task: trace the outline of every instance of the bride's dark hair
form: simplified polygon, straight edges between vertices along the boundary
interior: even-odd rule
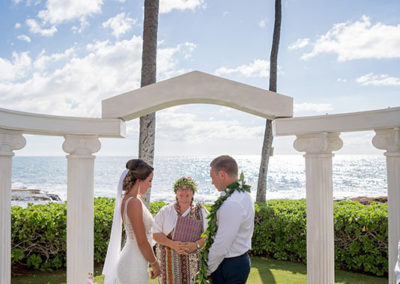
[[[149,175],[153,172],[154,168],[142,160],[140,159],[131,159],[126,163],[126,167],[129,171],[126,176],[123,182],[123,190],[126,194],[132,188],[135,183],[137,179],[142,180],[143,180],[147,179]]]

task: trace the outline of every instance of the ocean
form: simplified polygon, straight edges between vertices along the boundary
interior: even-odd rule
[[[333,159],[333,173],[334,199],[344,199],[361,196],[375,197],[380,196],[387,196],[386,163],[384,156],[370,155],[336,155]],[[215,201],[219,194],[212,184],[209,174],[209,163],[215,157],[211,156],[190,157],[186,156],[157,156],[154,162],[154,178],[151,193],[151,201],[160,200],[170,202],[175,200],[172,188],[174,181],[182,176],[190,176],[197,182],[199,191],[195,197],[196,201],[207,203]],[[62,200],[67,200],[67,160],[64,156],[56,157],[29,157],[15,156],[13,160],[12,188],[17,189],[21,188],[38,189],[59,195]],[[276,155],[271,158],[267,183],[267,199],[298,199],[305,198],[305,162],[302,155]],[[100,156],[95,158],[95,179],[94,192],[95,196],[115,197],[117,184],[121,173],[124,169],[126,161],[133,157],[108,157]],[[243,171],[247,184],[251,185],[252,193],[255,200],[260,159],[258,155],[252,156],[234,156],[239,166],[239,171]]]

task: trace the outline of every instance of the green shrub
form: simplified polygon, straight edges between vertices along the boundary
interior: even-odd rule
[[[255,203],[255,225],[252,243],[252,254],[257,255],[268,256],[279,260],[283,260],[306,263],[306,207],[304,200],[297,201],[279,200],[274,200],[264,203]]]
[[[335,263],[336,268],[380,276],[387,275],[388,269],[388,229],[387,204],[377,204],[365,205],[352,201],[342,201],[334,204]],[[279,260],[285,260],[306,263],[306,200],[273,200],[265,203],[255,203],[256,212],[255,221],[255,226],[252,243],[252,254],[271,257]]]
[[[28,204],[28,207],[24,209],[18,206],[13,206],[11,214],[12,222],[11,230],[13,235],[11,241],[12,247],[11,256],[13,265],[17,264],[41,270],[47,270],[58,269],[66,266],[66,204],[49,203],[44,205],[36,205]],[[111,231],[115,198],[98,197],[94,199],[94,261],[97,263],[103,263],[107,252],[108,243]],[[156,201],[150,204],[150,211],[154,215],[167,203],[160,201]]]
[[[149,211],[150,211],[153,216],[155,216],[162,207],[169,204],[170,203],[167,203],[163,201],[153,201],[155,202],[151,202]]]
[[[99,198],[95,198],[94,205],[94,263],[103,263],[107,252],[108,244],[110,236],[113,218],[115,198],[97,197]]]
[[[388,267],[387,255],[388,243],[388,227],[387,204],[379,204],[363,205],[357,202],[343,201],[334,204],[335,256],[336,267],[347,270],[362,272],[379,276],[387,275]],[[45,270],[59,269],[66,266],[66,204],[49,203],[45,205],[30,205],[25,209],[16,206],[12,208],[12,265],[19,264],[36,269]],[[288,261],[306,263],[306,200],[273,200],[265,203],[255,203],[255,225],[252,243],[252,254]],[[112,224],[114,206],[114,198],[99,197],[94,199],[94,262],[103,264],[106,253]],[[164,206],[169,204],[161,201],[155,201],[150,204],[150,212],[154,215]],[[206,203],[205,207],[210,210],[211,205]]]
[[[25,209],[16,206],[12,207],[11,214],[11,236],[12,248],[11,255],[13,264],[21,264],[38,269],[44,270],[57,269],[65,266],[66,254],[66,204],[49,203],[45,205],[30,205]]]
[[[388,209],[387,204],[379,204],[373,203],[370,205],[363,205],[354,201],[343,201],[335,204],[334,216],[335,240],[335,251],[336,267],[352,271],[364,272],[379,276],[387,275],[388,270]]]

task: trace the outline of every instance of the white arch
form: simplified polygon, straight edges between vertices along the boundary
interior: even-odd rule
[[[125,120],[131,120],[152,112],[176,105],[198,103],[214,104],[226,106],[266,118],[271,119],[283,117],[292,117],[293,113],[293,98],[265,90],[198,71],[194,71],[138,89],[113,97],[106,99],[102,101],[102,118],[119,118]]]

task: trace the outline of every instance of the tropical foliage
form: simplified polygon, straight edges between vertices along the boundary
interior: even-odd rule
[[[349,201],[335,202],[334,211],[335,245],[335,261],[337,268],[380,276],[387,275],[388,267],[388,217],[387,204],[379,204],[363,205],[357,202]],[[45,205],[31,205],[26,208],[12,207],[12,265],[19,264],[33,269],[44,270],[55,270],[66,266],[66,204],[49,203]],[[263,203],[256,203],[255,231],[253,237],[253,250],[250,254],[270,257],[276,259],[302,263],[306,263],[306,200],[274,200]],[[114,207],[114,198],[95,198],[94,231],[94,240],[95,244],[94,259],[96,263],[103,263],[106,253],[111,226]],[[150,212],[155,215],[167,203],[160,201],[150,203]],[[206,205],[209,211],[213,211],[211,205]]]

